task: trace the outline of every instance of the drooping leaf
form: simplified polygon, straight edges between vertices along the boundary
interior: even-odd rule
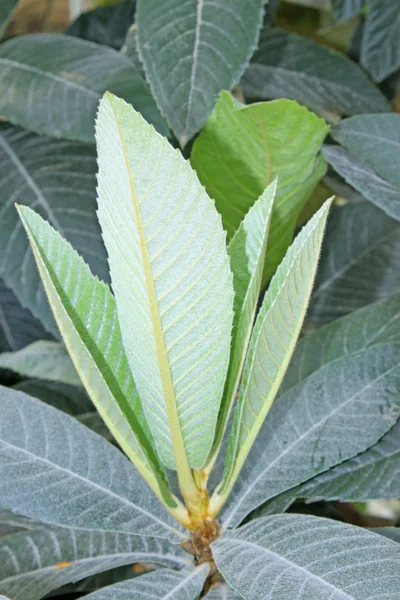
[[[0,184],[2,192],[0,199],[0,274],[23,306],[28,307],[34,316],[39,319],[52,334],[59,338],[59,333],[46,298],[25,233],[14,206],[16,202],[35,209],[69,240],[90,266],[93,272],[106,282],[109,278],[106,255],[96,215],[95,186],[96,161],[95,152],[92,147],[66,141],[59,141],[37,136],[18,128],[9,127],[0,130]]]
[[[0,38],[1,38],[6,29],[7,26],[11,18],[13,12],[17,5],[19,0],[2,0],[0,8]]]
[[[265,265],[263,284],[269,279],[282,259],[291,242],[296,222],[303,206],[325,169],[325,161],[317,154],[328,129],[324,122],[306,109],[289,100],[265,102],[245,106],[238,104],[230,94],[223,92],[205,126],[194,144],[191,161],[208,193],[215,201],[229,238],[233,236],[244,216],[271,181],[278,177],[278,184],[271,224],[267,252],[268,259]],[[240,145],[236,139],[240,130]]]
[[[114,298],[108,286],[93,276],[88,267],[65,240],[42,218],[27,207],[19,207],[19,212],[28,236],[47,295],[66,347],[84,386],[101,416],[119,444],[158,495],[164,495],[170,506],[174,504],[168,490],[165,472],[154,449],[150,434],[124,351]]]
[[[236,531],[226,533],[213,544],[213,554],[217,565],[225,579],[246,600],[274,599],[278,600],[319,600],[331,598],[343,600],[365,600],[375,598],[382,600],[394,600],[399,597],[400,577],[398,566],[400,559],[400,546],[392,541],[363,529],[338,522],[306,515],[279,515],[256,520]]]
[[[127,459],[114,447],[101,437],[80,424],[72,417],[20,392],[7,388],[0,388],[0,504],[16,512],[58,526],[128,533],[144,536],[167,538],[173,541],[182,541],[185,537],[180,527],[171,517]]]
[[[398,34],[400,23],[400,13],[398,3],[391,0],[376,0],[370,4],[363,32],[363,37],[361,55],[361,63],[365,69],[369,72],[375,81],[380,82],[394,72],[400,67],[400,38]]]
[[[147,85],[126,57],[110,48],[66,35],[42,33],[18,36],[2,44],[0,48],[0,66],[2,73],[0,84],[0,113],[12,123],[42,134],[58,138],[64,138],[86,142],[93,142],[94,124],[96,110],[98,102],[105,90],[113,91],[133,103],[138,110],[164,134],[168,134],[168,129],[158,110]]]
[[[336,146],[324,146],[323,153],[328,162],[339,175],[366,198],[383,210],[390,216],[400,221],[400,185],[395,185],[378,175],[374,169],[343,148]]]
[[[262,32],[259,46],[250,63],[242,79],[242,84],[246,97],[259,99],[288,98],[298,101],[317,110],[349,115],[361,113],[390,111],[390,105],[384,96],[357,65],[345,56],[329,49],[301,36],[271,27],[265,27]]]
[[[137,578],[107,587],[83,597],[86,600],[125,600],[128,598],[136,598],[142,600],[194,600],[198,598],[208,573],[208,565],[206,563],[196,568],[191,567],[180,571],[173,571],[169,569],[161,569],[141,576]]]
[[[99,163],[99,219],[109,256],[111,275],[120,322],[125,323],[121,333],[128,359],[156,445],[165,465],[175,469],[175,460],[185,460],[186,453],[191,467],[199,468],[203,466],[211,445],[228,364],[232,320],[233,289],[221,220],[213,204],[199,183],[195,174],[178,150],[174,150],[131,106],[111,95],[106,95],[101,102],[97,124]]]
[[[263,0],[231,0],[228,5],[224,0],[166,0],[161,7],[158,0],[138,0],[137,14],[138,42],[139,53],[143,62],[147,80],[162,111],[182,146],[201,128],[213,108],[219,92],[224,89],[230,90],[240,78],[257,44],[263,16]]]
[[[271,183],[251,208],[240,225],[229,245],[228,250],[233,277],[233,282],[235,294],[234,301],[234,313],[230,361],[218,419],[215,437],[209,459],[213,459],[221,444],[240,379],[241,374],[254,321],[258,301],[260,293],[269,228],[277,182]]]
[[[15,600],[26,600],[28,592],[29,600],[39,600],[61,586],[119,566],[138,562],[148,565],[168,567],[172,569],[182,569],[189,565],[189,556],[178,546],[163,540],[110,532],[60,528],[41,528],[30,531],[9,535],[0,541],[0,592],[8,594]]]
[[[347,20],[351,18],[360,14],[362,10],[366,3],[366,0],[331,0],[332,8],[334,16],[337,21]]]
[[[258,315],[250,342],[237,404],[234,414],[234,420],[229,442],[223,482],[211,501],[211,512],[225,501],[239,474],[272,404],[283,378],[302,327],[316,272],[327,216],[331,202],[327,201],[303,229],[289,250],[271,282]]]
[[[400,261],[400,228],[399,223],[368,202],[360,202],[335,209],[330,216],[327,229],[326,242],[323,249],[315,287],[311,302],[307,324],[308,328],[317,327],[347,314],[359,308],[400,291],[400,282],[398,268]]]
[[[37,341],[16,352],[7,352],[0,355],[0,368],[9,369],[24,376],[34,378],[39,378],[81,386],[81,381],[69,356],[67,351],[63,345],[57,342],[49,341]]]

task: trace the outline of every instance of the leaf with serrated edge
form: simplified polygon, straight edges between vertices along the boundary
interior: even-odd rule
[[[210,514],[214,515],[225,502],[239,474],[276,395],[295,347],[302,326],[315,277],[327,217],[331,202],[329,199],[302,230],[288,251],[267,291],[252,334],[237,405],[234,414],[234,421],[228,447],[226,466],[223,481],[211,500]]]
[[[256,311],[261,285],[270,221],[277,184],[276,180],[269,185],[244,218],[228,247],[228,253],[233,274],[233,282],[235,294],[234,303],[234,314],[230,362],[218,419],[215,438],[206,469],[209,471],[221,444],[242,371]]]
[[[92,275],[87,265],[71,247],[52,227],[31,209],[20,206],[18,210],[28,235],[48,298],[65,344],[83,384],[100,414],[117,441],[157,494],[172,507],[176,503],[170,495],[163,468],[153,449],[151,440],[123,347],[114,298],[107,286]]]
[[[234,532],[226,533],[212,545],[214,559],[225,580],[247,600],[320,600],[327,598],[342,600],[363,600],[375,598],[382,600],[398,600],[400,585],[400,546],[392,541],[363,529],[334,521],[307,515],[277,515],[256,520]]]
[[[362,43],[361,48],[361,64],[371,75],[375,81],[380,82],[394,72],[400,67],[400,38],[398,34],[400,23],[400,13],[398,3],[391,0],[379,0],[379,2],[371,2],[369,8],[363,29]]]
[[[182,527],[173,519],[126,457],[116,448],[103,438],[82,425],[74,418],[45,404],[41,401],[9,388],[0,387],[0,496],[2,505],[15,512],[37,520],[59,526],[127,533],[143,536],[165,538],[175,542],[185,541],[186,537]]]
[[[174,150],[131,106],[107,93],[101,102],[96,126],[99,160],[98,194],[99,198],[99,219],[108,253],[112,280],[125,350],[155,443],[165,465],[191,477],[189,467],[202,468],[211,446],[228,365],[233,311],[233,292],[232,279],[221,220],[213,204],[199,183],[194,172],[178,150]]]

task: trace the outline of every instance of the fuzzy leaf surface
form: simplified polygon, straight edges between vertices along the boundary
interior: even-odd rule
[[[400,67],[400,38],[398,34],[400,23],[400,13],[398,3],[391,0],[378,0],[371,3],[364,26],[361,51],[361,64],[371,75],[374,81],[380,82],[394,72]]]

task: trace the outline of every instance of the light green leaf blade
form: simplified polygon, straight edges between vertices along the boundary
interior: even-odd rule
[[[127,598],[145,600],[196,600],[201,592],[203,585],[208,573],[209,566],[206,563],[196,568],[191,567],[180,571],[173,571],[169,569],[161,569],[148,574],[143,575],[133,580],[128,581],[109,586],[84,597],[85,600],[127,600]]]
[[[380,82],[394,72],[400,67],[400,38],[398,34],[400,23],[400,13],[398,3],[391,0],[380,0],[371,3],[364,26],[361,51],[361,64],[371,75],[374,81]]]
[[[240,78],[257,44],[264,11],[264,0],[232,0],[228,3],[224,0],[166,0],[161,6],[159,0],[139,0],[137,10],[138,44],[139,53],[143,62],[147,80],[160,107],[177,137],[183,146],[201,128],[212,109],[219,92],[224,89],[230,90]]]
[[[232,279],[221,220],[213,204],[199,183],[195,174],[178,150],[174,150],[133,108],[117,98],[107,94],[101,102],[97,123],[97,135],[99,159],[99,219],[109,256],[111,275],[120,322],[124,323],[122,338],[146,417],[164,464],[175,469],[175,459],[188,457],[191,468],[202,468],[212,442],[229,359],[233,297]],[[180,449],[172,448],[171,435],[174,443],[179,443]]]
[[[230,361],[213,445],[208,462],[213,459],[221,444],[241,375],[253,324],[260,292],[270,222],[277,185],[276,181],[269,185],[244,218],[229,245],[228,250],[233,277],[233,284],[235,293],[234,302],[234,313]]]
[[[124,565],[138,563],[158,567],[162,566],[174,569],[181,569],[189,566],[189,557],[180,547],[165,540],[104,531],[88,531],[76,529],[44,527],[35,530],[9,535],[0,541],[0,593],[6,593],[16,600],[26,600],[29,589],[29,600],[39,600],[67,583],[78,581],[86,577]]]
[[[267,291],[252,334],[237,404],[234,415],[234,422],[229,442],[223,482],[210,504],[220,508],[225,501],[235,482],[266,417],[279,388],[294,350],[303,323],[314,281],[327,217],[331,201],[327,201],[303,229],[288,251],[284,260],[278,269]]]
[[[67,35],[42,33],[18,36],[2,44],[0,48],[0,65],[2,76],[0,83],[0,113],[12,123],[42,134],[90,143],[94,141],[94,123],[97,104],[103,93],[107,90],[113,91],[133,103],[138,110],[164,134],[168,134],[168,128],[160,114],[148,86],[127,58],[113,49]],[[40,87],[40,95],[36,92]]]
[[[152,442],[124,351],[114,298],[107,286],[92,275],[88,267],[65,240],[45,221],[29,208],[20,206],[19,213],[29,238],[47,295],[64,342],[82,382],[98,411],[119,444],[156,492],[169,496],[165,473],[159,460],[153,449]],[[169,504],[174,504],[170,497]]]
[[[332,598],[339,600],[365,600],[375,598],[382,600],[398,600],[400,596],[400,575],[398,567],[400,559],[400,546],[392,541],[363,529],[338,522],[306,515],[279,515],[256,520],[236,531],[225,534],[212,545],[214,558],[225,579],[246,600],[274,599],[279,600],[316,600]]]
[[[2,0],[0,8],[0,38],[2,37],[11,18],[12,14],[15,9],[17,5],[19,0]]]
[[[47,379],[53,381],[57,381],[79,386],[81,385],[81,381],[71,360],[64,346],[57,342],[39,340],[18,351],[0,354],[0,368],[9,369],[27,377]]]
[[[293,101],[285,100],[258,103],[247,106],[239,105],[228,92],[222,92],[214,110],[193,146],[191,161],[208,193],[215,201],[230,239],[234,235],[246,213],[263,192],[266,186],[278,176],[278,184],[267,248],[268,260],[265,265],[263,284],[271,277],[291,242],[297,219],[306,201],[325,170],[325,160],[318,154],[321,144],[328,131],[326,123]],[[240,145],[236,140],[240,131]]]
[[[127,458],[116,448],[103,438],[82,425],[74,418],[18,391],[1,387],[0,394],[0,491],[1,503],[4,507],[33,519],[59,526],[127,533],[143,536],[165,538],[178,543],[186,539],[183,529],[165,509]]]

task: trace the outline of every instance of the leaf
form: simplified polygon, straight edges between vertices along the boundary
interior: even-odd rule
[[[10,351],[14,352],[37,340],[51,337],[44,329],[40,322],[35,319],[30,311],[22,307],[13,293],[6,286],[0,277],[0,352]]]
[[[195,600],[201,591],[209,569],[206,563],[196,568],[192,567],[181,571],[173,571],[169,569],[161,569],[141,576],[132,580],[125,581],[102,589],[84,597],[85,600],[125,600],[128,598],[136,598],[142,600]]]
[[[400,221],[400,186],[394,185],[382,178],[369,166],[339,146],[324,146],[323,153],[328,162],[339,175],[366,198],[386,212],[390,216]]]
[[[381,527],[379,528],[374,528],[370,530],[374,533],[376,533],[382,535],[390,539],[399,543],[400,543],[400,528],[396,527]]]
[[[237,600],[243,597],[239,595],[230,587],[226,584],[217,584],[211,588],[211,589],[205,597],[208,600]]]
[[[234,313],[230,361],[212,449],[208,461],[213,458],[220,447],[239,383],[255,317],[257,305],[260,293],[271,214],[277,185],[276,181],[269,185],[244,218],[229,245],[228,250],[233,277],[233,282],[235,294],[234,301]]]
[[[81,13],[75,21],[71,23],[65,33],[89,41],[109,46],[119,51],[122,46],[130,24],[133,23],[136,5],[136,0],[126,0],[113,6],[99,6],[92,10]]]
[[[267,282],[284,256],[291,242],[297,219],[308,197],[325,170],[325,161],[317,154],[328,129],[325,122],[294,102],[286,100],[259,103],[246,106],[240,105],[227,93],[223,91],[213,112],[193,146],[191,161],[200,179],[211,197],[215,199],[217,209],[221,215],[224,227],[231,239],[249,209],[263,192],[266,186],[278,176],[278,183],[267,249],[268,260],[265,267],[263,285]],[[240,145],[238,141],[238,131],[240,131]]]
[[[359,15],[362,11],[366,3],[366,0],[331,0],[333,14],[337,22],[338,21],[347,20]]]
[[[58,138],[64,138],[86,142],[93,142],[94,122],[98,102],[106,89],[110,90],[122,96],[134,104],[137,109],[165,135],[169,132],[160,114],[147,85],[127,58],[110,48],[66,35],[44,33],[18,36],[2,44],[0,48],[0,66],[2,70],[2,77],[0,83],[0,113],[12,123],[42,134]]]
[[[123,47],[121,49],[121,53],[127,57],[132,63],[137,71],[144,77],[143,65],[140,58],[138,50],[137,33],[137,27],[134,23],[129,29],[125,38]]]
[[[332,598],[343,600],[363,600],[375,598],[382,600],[394,600],[399,597],[400,577],[398,567],[400,556],[400,547],[394,542],[360,528],[308,515],[279,515],[256,520],[237,531],[226,533],[212,545],[214,558],[225,580],[247,600],[275,599],[284,600],[317,600]]]
[[[89,530],[93,529],[164,538],[177,542],[184,540],[185,536],[178,525],[170,516],[126,458],[108,442],[79,423],[73,418],[45,404],[20,392],[6,388],[0,388],[0,409],[2,417],[0,427],[0,503],[10,510],[50,524]]]
[[[87,265],[48,223],[27,207],[19,207],[19,212],[31,244],[43,283],[66,347],[83,384],[105,423],[117,441],[155,492],[171,506],[175,504],[168,490],[165,472],[154,450],[153,444],[124,351],[114,298],[108,287],[92,275]]]
[[[65,237],[69,240],[90,266],[93,272],[106,282],[109,278],[107,260],[96,215],[95,185],[96,157],[92,147],[66,141],[58,141],[38,136],[17,128],[9,127],[0,130],[0,185],[2,192],[0,199],[0,274],[23,306],[28,307],[34,316],[42,322],[48,331],[59,338],[59,333],[44,293],[26,235],[14,206],[15,202],[34,208],[44,217]]]
[[[48,404],[72,416],[78,417],[96,410],[85,390],[72,385],[63,384],[61,383],[43,380],[28,379],[14,385],[12,388],[39,399]]]
[[[124,565],[140,562],[149,565],[169,567],[175,569],[182,569],[189,564],[188,557],[179,546],[175,546],[164,540],[143,537],[111,532],[78,530],[80,529],[42,528],[34,530],[10,535],[0,541],[0,591],[8,594],[15,600],[25,600],[29,589],[29,600],[39,600],[54,590],[70,582],[74,582],[94,574]]]
[[[210,503],[211,514],[224,503],[234,484],[268,413],[281,383],[291,357],[303,323],[315,276],[327,217],[331,202],[327,201],[303,229],[291,247],[268,288],[256,321],[250,342],[237,404],[235,409],[233,426],[229,440],[224,479]]]
[[[376,173],[394,186],[398,188],[399,200],[400,204],[400,161],[399,157],[400,149],[400,114],[384,114],[380,115],[359,115],[342,121],[333,128],[332,135],[336,141],[347,148],[351,153],[374,169]]]
[[[12,14],[15,9],[17,5],[19,0],[2,0],[0,8],[0,39],[4,33],[11,18]]]
[[[240,78],[257,44],[264,10],[262,0],[231,0],[228,5],[224,0],[167,0],[161,9],[159,0],[138,0],[137,17],[139,53],[144,65],[145,73],[157,102],[182,146],[201,128],[213,108],[219,92],[224,89],[230,90]]]
[[[99,166],[99,219],[109,256],[111,277],[117,305],[119,321],[123,323],[122,337],[128,359],[154,440],[165,465],[175,469],[175,460],[185,461],[187,455],[191,468],[203,467],[211,445],[228,365],[233,301],[232,278],[220,218],[194,173],[179,151],[174,149],[148,125],[134,109],[119,99],[108,94],[101,101],[97,123]]]
[[[348,115],[361,113],[390,111],[390,105],[384,96],[372,83],[361,69],[353,62],[343,55],[333,51],[304,37],[266,26],[261,33],[260,44],[250,63],[241,81],[246,97],[255,99],[288,98],[298,101],[318,111],[325,111]]]
[[[397,267],[400,263],[400,228],[399,223],[368,202],[361,202],[334,209],[328,223],[325,245],[323,249],[307,323],[308,328],[317,327],[347,314],[359,308],[400,291],[400,284]]]
[[[400,14],[397,3],[390,0],[375,0],[371,5],[368,12],[364,27],[361,54],[361,64],[371,75],[375,81],[380,82],[400,68],[400,39],[398,35],[398,31],[400,24]]]
[[[37,341],[16,352],[7,352],[0,355],[0,368],[6,368],[25,376],[35,378],[40,378],[67,383],[74,385],[80,386],[81,382],[79,377],[65,347],[57,342],[49,341]]]

